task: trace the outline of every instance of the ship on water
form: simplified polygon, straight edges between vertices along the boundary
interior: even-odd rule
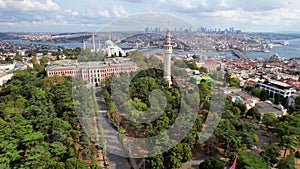
[[[289,45],[289,41],[285,40],[283,43],[284,47],[285,46]]]

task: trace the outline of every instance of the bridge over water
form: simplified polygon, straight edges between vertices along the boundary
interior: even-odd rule
[[[249,59],[249,57],[245,54],[238,50],[236,50],[232,49],[231,51],[234,55],[240,59]]]

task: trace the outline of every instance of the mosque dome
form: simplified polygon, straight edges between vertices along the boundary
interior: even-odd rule
[[[105,40],[105,46],[114,46],[114,44],[111,40],[107,40],[106,42]]]

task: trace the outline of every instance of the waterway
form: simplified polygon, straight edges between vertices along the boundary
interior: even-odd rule
[[[281,57],[287,58],[288,59],[298,57],[300,57],[300,39],[295,39],[293,40],[289,40],[289,45],[284,46],[284,45],[275,46],[271,49],[270,50],[270,56],[271,56],[276,53]],[[225,52],[205,51],[197,50],[187,51],[183,51],[173,50],[173,55],[176,56],[180,56],[184,55],[191,54],[203,55],[209,57],[218,57],[237,58],[230,52]],[[62,43],[40,42],[34,42],[26,40],[9,40],[12,42],[22,44],[37,44],[55,46],[62,46],[67,48],[71,48],[73,49],[77,47],[83,47],[83,43]],[[266,59],[268,57],[268,53],[264,52],[247,52],[245,53],[249,58],[253,59],[258,58],[262,58]],[[145,54],[153,55],[159,53],[163,53],[163,49],[159,49],[155,48],[153,49],[139,49]]]

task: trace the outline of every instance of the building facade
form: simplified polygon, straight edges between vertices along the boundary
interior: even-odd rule
[[[279,95],[282,98],[288,97],[288,98],[292,96],[296,91],[297,90],[293,89],[293,86],[286,83],[281,82],[274,80],[266,80],[264,81],[258,81],[257,85],[258,84],[260,88],[265,90],[269,92],[268,93],[269,98],[275,98],[275,95]]]
[[[46,72],[47,76],[51,76],[55,75],[66,76],[77,77],[81,78],[86,81],[90,84],[93,85],[98,86],[100,82],[113,75],[119,76],[122,73],[128,73],[133,72],[137,70],[137,65],[129,59],[127,58],[111,58],[109,59],[104,60],[106,61],[84,62],[78,62],[75,60],[61,60],[52,62],[48,67],[47,65]]]

